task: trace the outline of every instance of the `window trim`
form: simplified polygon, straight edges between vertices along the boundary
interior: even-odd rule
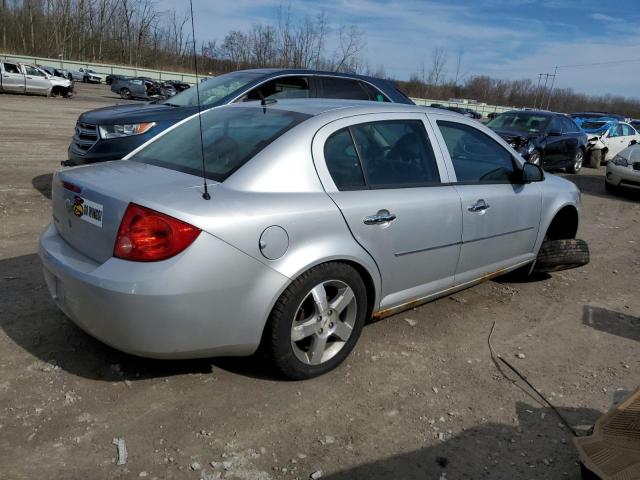
[[[492,140],[509,155],[514,168],[513,175],[520,171],[526,161],[520,162],[520,160],[510,152],[510,150],[500,143],[505,141],[492,131],[488,133],[478,128],[467,121],[460,121],[461,119],[439,114],[431,114],[430,116],[435,122],[434,130],[436,134],[442,153],[445,158],[452,173],[455,177],[455,181],[449,182],[450,186],[462,186],[471,185],[475,186],[482,185],[517,185],[522,184],[514,179],[508,180],[476,181],[459,181],[455,169],[452,158],[441,131],[439,123],[444,122],[463,125],[476,130]],[[498,140],[493,137],[498,137]]]

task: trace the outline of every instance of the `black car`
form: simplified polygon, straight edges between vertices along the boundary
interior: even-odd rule
[[[577,173],[581,168],[584,160],[587,141],[587,136],[569,116],[563,114],[545,111],[533,110],[515,110],[502,113],[486,124],[497,133],[522,155],[524,159],[548,169],[565,168],[571,173]]]
[[[135,104],[116,105],[83,113],[77,121],[75,134],[68,150],[68,160],[64,165],[74,165],[120,159],[151,138],[178,122],[198,112],[199,107],[204,110],[229,103],[284,98],[323,98],[365,100],[409,104],[414,103],[390,81],[351,74],[308,70],[278,69],[257,69],[233,72],[212,78],[200,84],[198,89],[189,88],[165,100]],[[122,95],[115,82],[110,89]]]

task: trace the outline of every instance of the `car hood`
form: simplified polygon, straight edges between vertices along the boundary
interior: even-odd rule
[[[511,144],[514,143],[518,143],[524,141],[534,141],[538,140],[540,136],[539,134],[523,132],[513,130],[495,129],[494,131],[506,141]]]
[[[159,103],[131,103],[112,106],[89,111],[84,113],[80,116],[79,121],[84,123],[101,125],[128,124],[147,122],[173,121],[177,122],[193,114],[197,113],[198,107],[173,107]]]

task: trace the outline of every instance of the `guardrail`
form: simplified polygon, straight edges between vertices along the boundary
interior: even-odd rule
[[[178,80],[192,84],[196,84],[196,76],[192,74],[186,73],[166,71],[145,68],[121,66],[106,64],[59,59],[29,56],[17,55],[5,53],[0,53],[0,57],[19,62],[33,64],[49,66],[56,68],[71,70],[78,70],[78,68],[89,68],[100,74],[108,75],[113,74],[132,76],[142,76],[149,77],[156,80]]]
[[[88,68],[105,75],[114,74],[130,76],[144,76],[159,80],[180,80],[192,84],[196,83],[196,76],[192,74],[143,68],[133,67],[87,62],[39,57],[8,54],[0,53],[0,57],[20,62],[41,65],[70,70],[76,70],[81,67]],[[501,113],[513,109],[512,107],[508,107],[493,105],[455,102],[431,99],[411,98],[417,105],[423,105],[428,106],[432,104],[438,104],[447,107],[453,107],[468,108],[478,112],[485,118],[491,113]]]

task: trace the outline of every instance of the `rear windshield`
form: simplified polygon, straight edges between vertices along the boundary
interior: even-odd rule
[[[204,151],[206,178],[216,181],[222,182],[259,152],[288,130],[311,116],[305,114],[268,108],[229,106],[222,106],[202,113],[202,136]],[[196,115],[159,138],[135,154],[131,160],[155,165],[195,175],[202,176],[202,154],[200,136],[200,123]]]

